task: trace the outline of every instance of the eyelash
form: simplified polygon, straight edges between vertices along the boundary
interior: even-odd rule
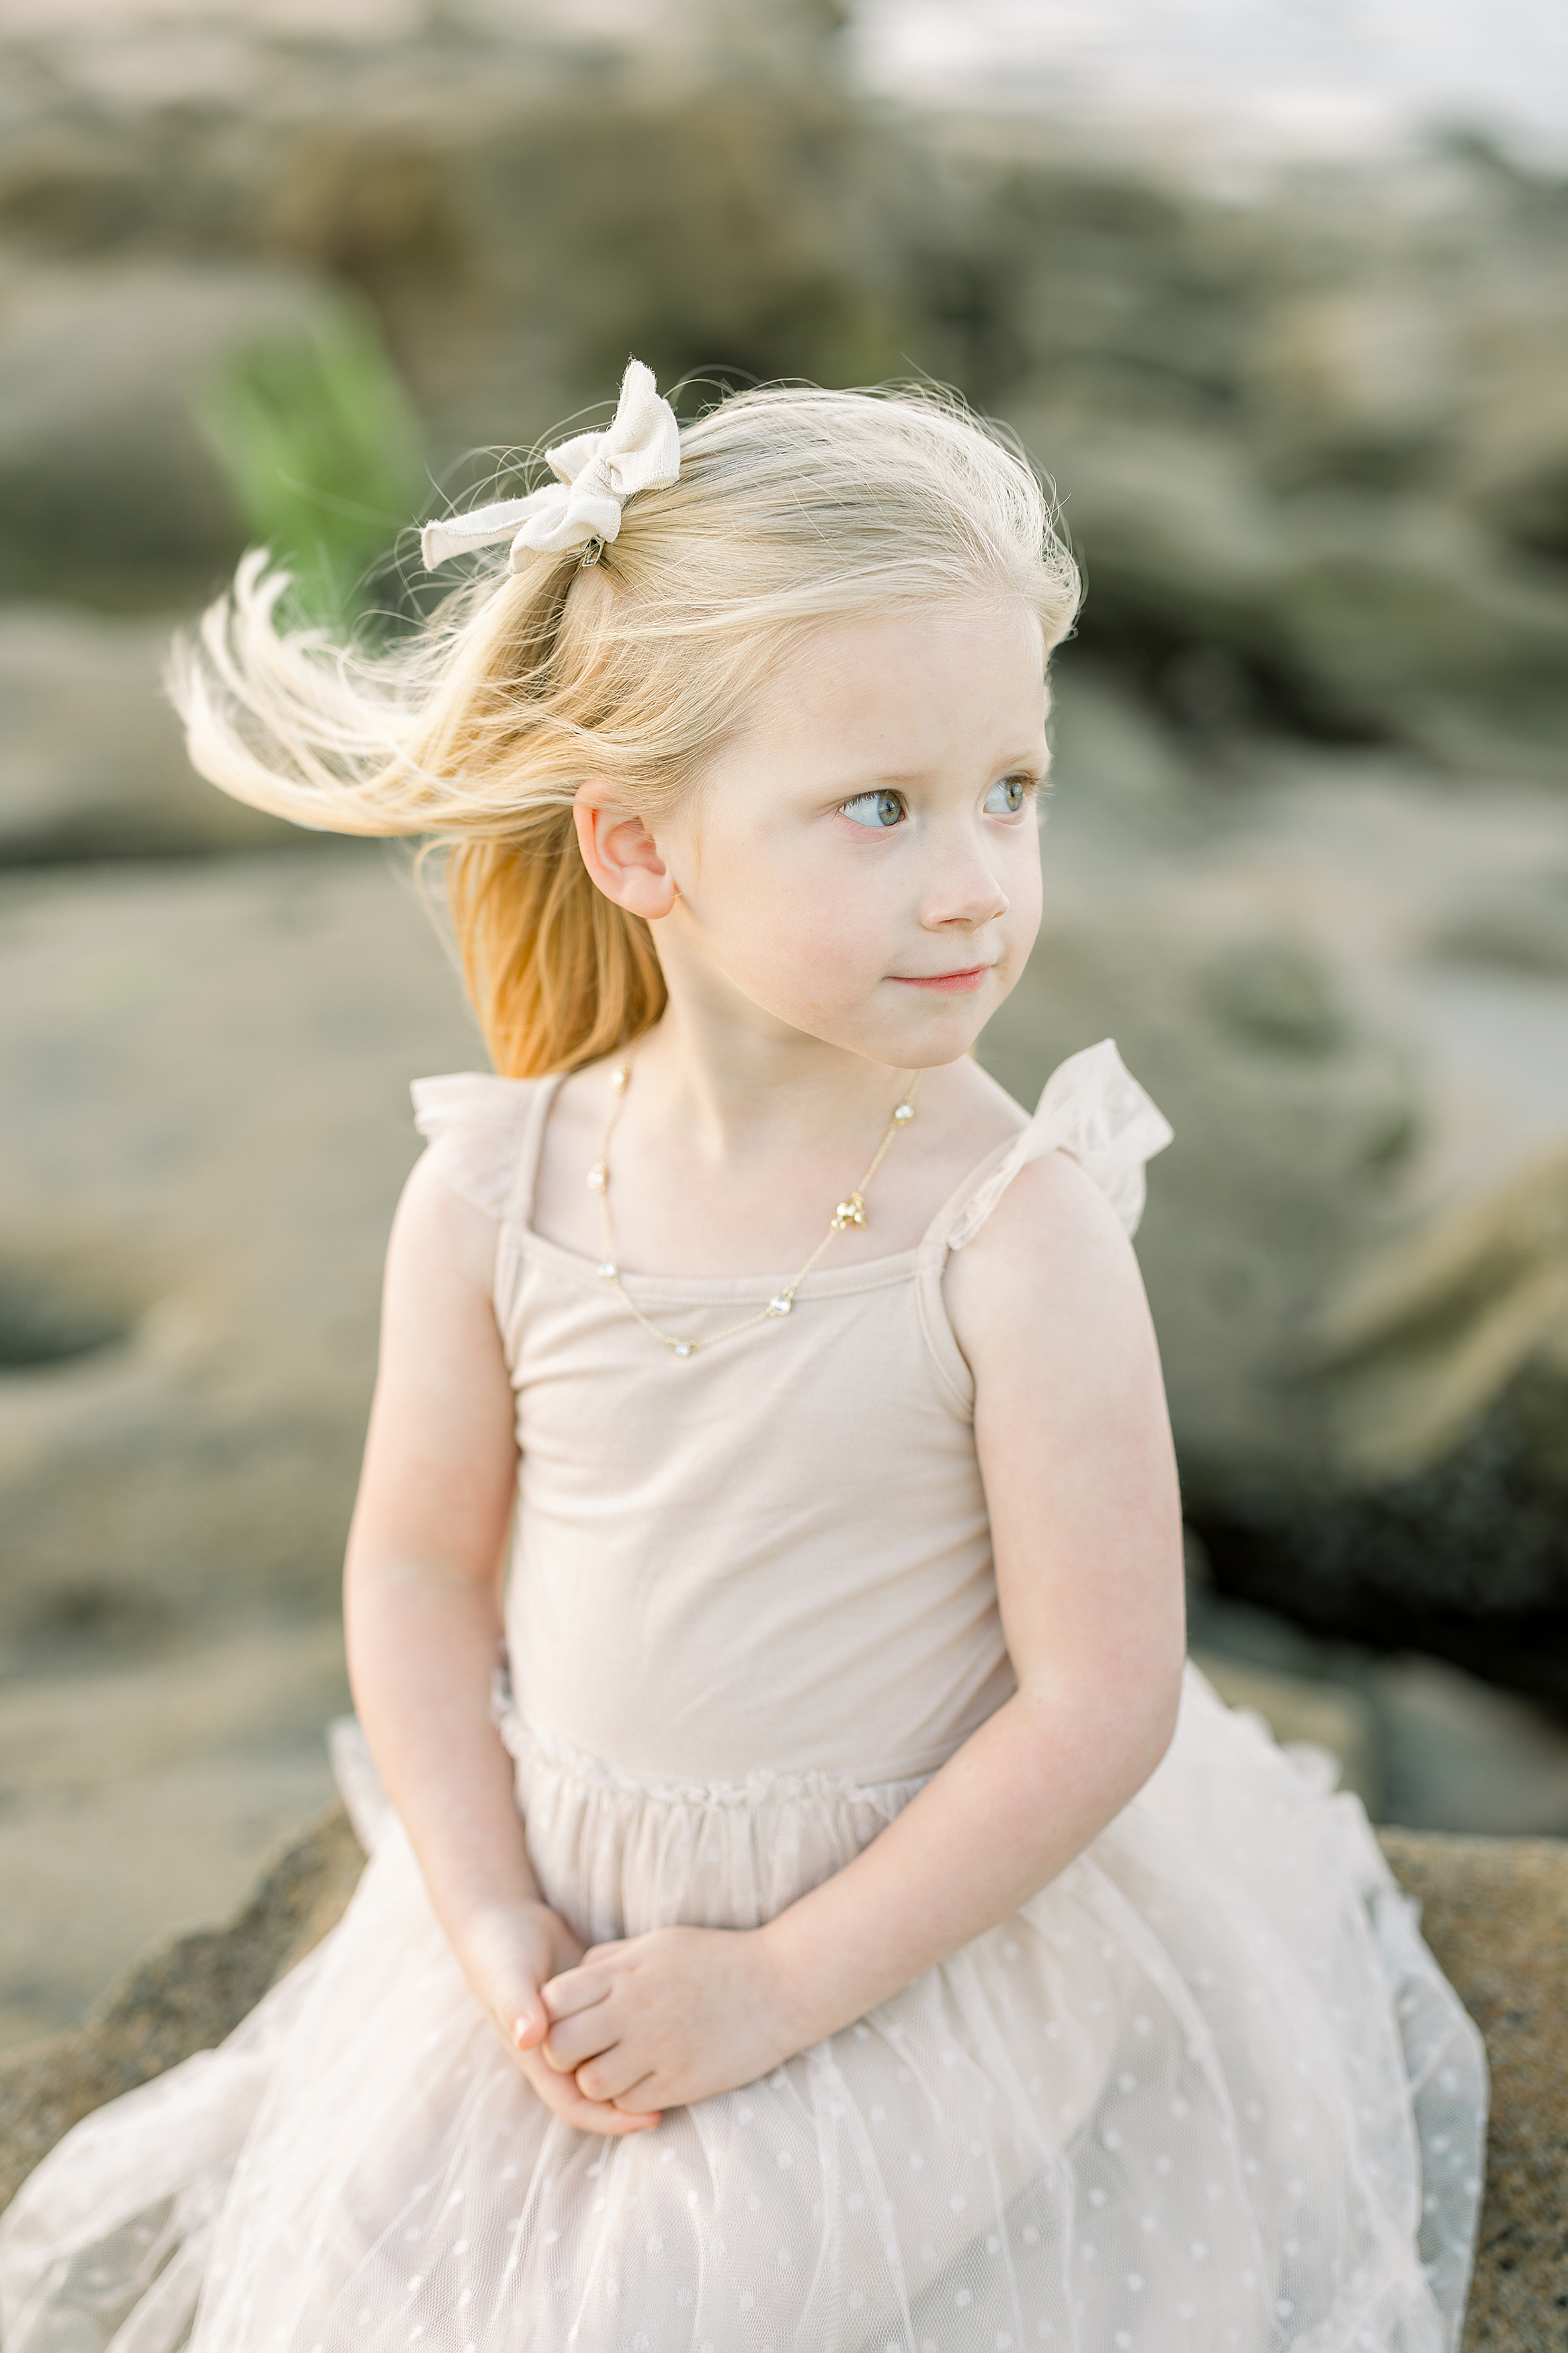
[[[1000,786],[1018,786],[1024,796],[1018,809],[996,813],[1012,816],[1021,814],[1023,806],[1038,793],[1041,778],[1032,774],[1013,774],[997,778],[988,789],[987,797]],[[899,803],[900,818],[908,814],[902,794],[889,788],[858,795],[839,806],[838,814],[847,814],[848,810],[865,802],[895,801]],[[894,830],[894,824],[882,828],[865,827],[866,830],[879,829]]]

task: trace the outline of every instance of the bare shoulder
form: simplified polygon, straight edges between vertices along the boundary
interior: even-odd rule
[[[490,1293],[499,1224],[452,1187],[433,1151],[416,1164],[395,1218],[387,1258],[378,1376],[352,1542],[355,1555],[437,1563],[479,1586],[492,1583],[516,1474],[512,1394]]]
[[[416,1164],[405,1186],[393,1222],[387,1254],[387,1288],[468,1298],[476,1292],[489,1299],[499,1229],[496,1221],[457,1191],[442,1174],[437,1155],[426,1152]]]
[[[1072,1156],[1058,1149],[1020,1168],[969,1246],[949,1258],[943,1292],[959,1345],[980,1379],[989,1357],[999,1355],[1014,1367],[1020,1349],[1040,1363],[1066,1348],[1084,1368],[1100,1346],[1119,1347],[1132,1328],[1146,1329],[1148,1314],[1140,1271],[1129,1238],[1105,1194]]]

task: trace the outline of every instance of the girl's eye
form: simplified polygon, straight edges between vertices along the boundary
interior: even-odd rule
[[[1019,776],[1010,776],[999,780],[990,788],[984,806],[986,813],[999,816],[1017,814],[1023,807],[1028,793],[1028,780]]]
[[[866,793],[841,806],[839,812],[859,825],[868,828],[889,828],[900,822],[904,814],[901,795],[890,790],[879,790]]]

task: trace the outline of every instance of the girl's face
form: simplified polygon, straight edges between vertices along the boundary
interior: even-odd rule
[[[1039,926],[1041,890],[1036,795],[1047,765],[1042,635],[1033,613],[1014,601],[956,602],[926,613],[828,626],[781,661],[743,732],[723,746],[674,819],[654,828],[652,842],[674,895],[654,929],[673,991],[695,987],[714,1007],[776,1033],[780,1025],[897,1069],[943,1065],[964,1052],[1017,979]]]

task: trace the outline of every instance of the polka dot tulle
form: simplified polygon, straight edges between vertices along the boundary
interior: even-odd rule
[[[226,2043],[86,2120],[30,2181],[3,2229],[6,2353],[1224,2353],[1437,2352],[1455,2344],[1479,2192],[1484,2080],[1476,2034],[1426,1953],[1353,1799],[1329,1794],[1314,1759],[1288,1757],[1190,1672],[1176,1745],[1145,1791],[1079,1862],[1022,1911],[853,2027],[735,2094],[672,2114],[652,2133],[613,2144],[572,2132],[545,2115],[478,2010],[435,1922],[400,1828],[383,1813],[364,1880],[344,1921]],[[858,1850],[918,1785],[638,1788],[507,1719],[545,1891],[587,1933],[630,1932],[678,1918],[761,1919]]]

